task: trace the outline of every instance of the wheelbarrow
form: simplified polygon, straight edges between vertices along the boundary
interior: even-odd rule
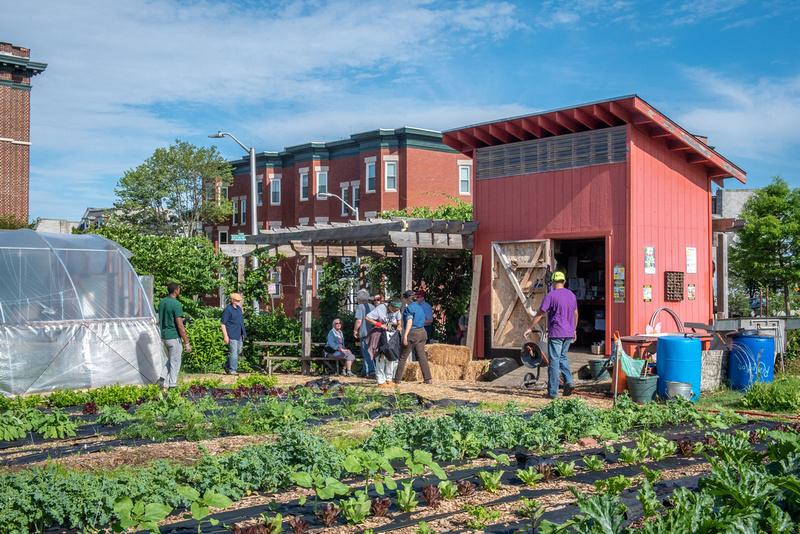
[[[547,345],[546,334],[540,329],[538,329],[539,341],[529,341],[524,344],[520,352],[520,360],[523,365],[532,369],[532,371],[526,373],[523,377],[521,386],[525,389],[542,389],[546,387],[546,383],[539,383],[542,367],[547,367],[548,363],[547,356]]]

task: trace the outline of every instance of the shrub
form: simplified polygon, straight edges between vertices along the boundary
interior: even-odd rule
[[[747,408],[759,409],[767,411],[778,411],[795,412],[800,410],[800,377],[790,376],[779,378],[771,383],[755,382],[741,401],[742,405]]]
[[[204,318],[192,321],[187,327],[187,333],[192,346],[192,351],[183,353],[182,369],[186,371],[193,372],[221,372],[227,360],[227,348],[223,340],[219,319]]]

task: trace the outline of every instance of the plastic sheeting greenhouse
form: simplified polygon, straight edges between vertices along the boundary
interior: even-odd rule
[[[0,391],[6,395],[48,391],[64,388],[86,388],[112,384],[141,384],[158,382],[162,374],[164,361],[158,328],[151,305],[139,279],[128,260],[130,253],[112,241],[97,235],[69,235],[38,233],[31,230],[0,231]]]

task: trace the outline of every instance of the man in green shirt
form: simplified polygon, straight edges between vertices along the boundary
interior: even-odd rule
[[[170,388],[177,386],[178,375],[180,370],[182,354],[183,350],[191,352],[191,346],[184,326],[182,306],[177,298],[180,293],[180,286],[174,282],[167,285],[169,295],[160,301],[158,311],[159,325],[162,339],[168,354],[166,366],[166,386]]]

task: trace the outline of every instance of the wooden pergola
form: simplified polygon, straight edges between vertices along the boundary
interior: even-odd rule
[[[302,258],[302,276],[301,280],[303,336],[302,343],[303,354],[309,356],[311,346],[311,323],[312,271],[316,258],[345,257],[401,257],[401,290],[411,289],[413,278],[413,254],[415,249],[428,249],[444,255],[450,255],[462,250],[473,250],[473,235],[478,226],[478,222],[414,218],[392,218],[338,223],[328,223],[268,230],[247,238],[247,243],[260,248],[267,248],[282,256]],[[474,333],[474,320],[471,307],[469,322],[468,345]],[[477,292],[477,282],[480,276],[473,276],[473,291]],[[480,258],[477,262],[473,262],[473,269],[480,271]]]

